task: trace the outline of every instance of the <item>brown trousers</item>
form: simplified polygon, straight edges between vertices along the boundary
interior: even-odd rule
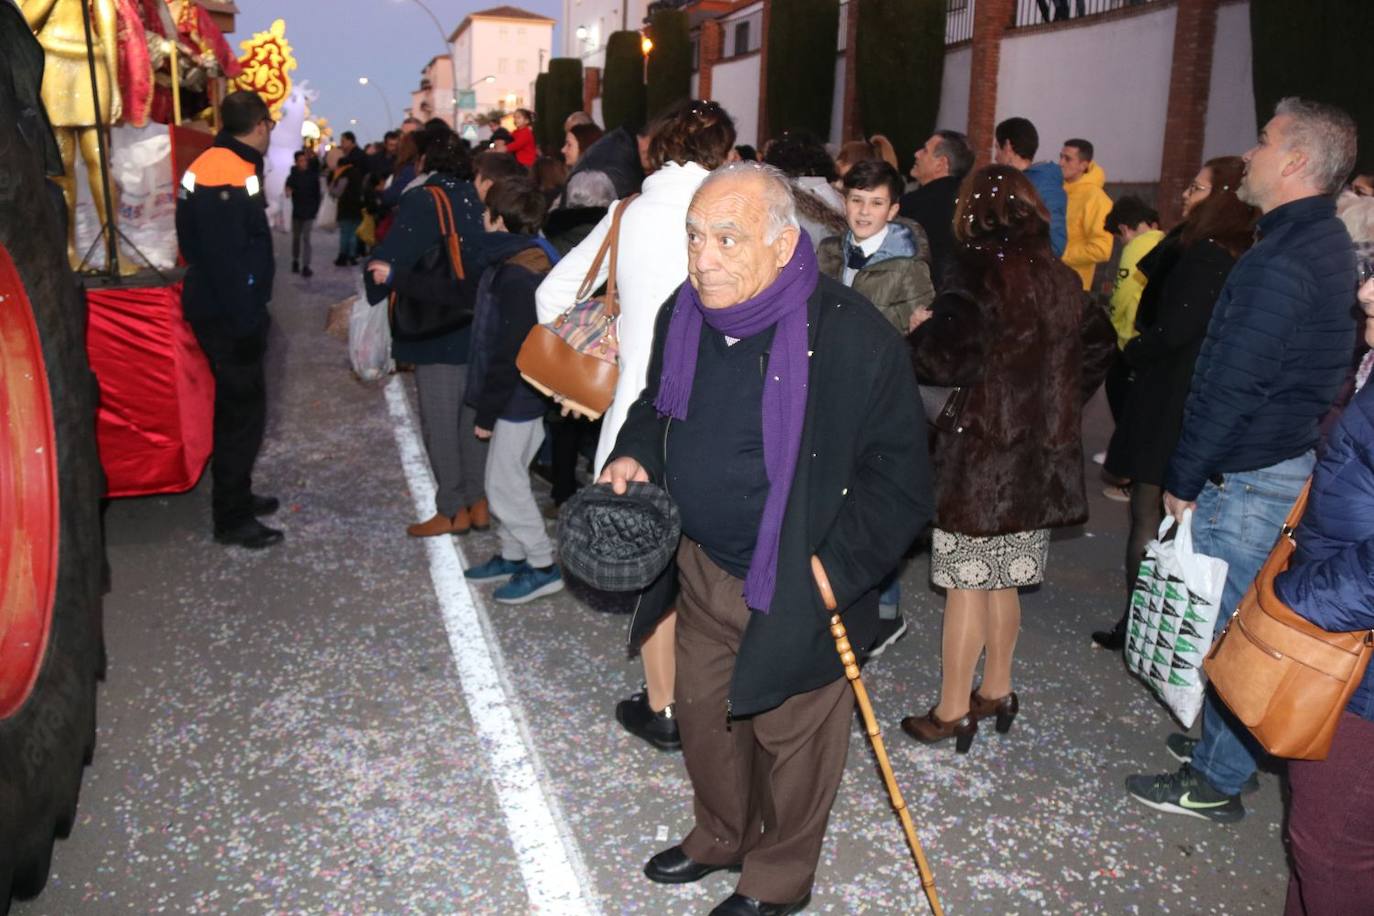
[[[739,646],[751,613],[742,599],[743,582],[715,565],[698,545],[684,538],[678,553],[681,590],[678,605],[675,700],[686,766],[694,789],[695,826],[682,843],[691,859],[706,864],[743,866],[736,892],[767,902],[782,903],[800,900],[811,890],[829,816],[845,766],[854,698],[843,677],[822,688],[794,696],[772,710],[727,722],[726,707]]]

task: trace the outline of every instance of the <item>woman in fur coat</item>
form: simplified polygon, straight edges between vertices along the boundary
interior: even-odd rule
[[[1079,280],[1050,250],[1048,211],[1028,181],[1014,168],[992,165],[972,175],[961,190],[955,216],[956,259],[945,289],[909,337],[916,374],[921,384],[967,387],[967,400],[958,419],[958,432],[936,434],[935,451],[936,510],[932,546],[932,580],[947,591],[942,644],[943,679],[939,702],[926,713],[906,717],[901,728],[926,744],[954,737],[959,753],[968,750],[982,718],[996,716],[998,733],[1007,731],[1019,708],[1010,679],[1020,620],[1018,589],[1043,581],[1051,528],[1081,523],[1087,516],[1080,429],[1085,382],[1083,337],[1085,301]],[[986,650],[982,686],[972,685],[975,665]],[[1110,331],[1104,337],[1110,357]]]

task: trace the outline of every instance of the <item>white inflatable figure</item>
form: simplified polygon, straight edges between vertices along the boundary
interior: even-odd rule
[[[290,228],[289,206],[284,192],[285,183],[294,162],[294,154],[302,145],[302,128],[308,116],[310,103],[318,99],[318,92],[310,87],[308,80],[300,80],[294,84],[281,109],[281,116],[273,131],[272,142],[265,160],[265,187],[267,196],[269,224],[276,230],[286,231]]]

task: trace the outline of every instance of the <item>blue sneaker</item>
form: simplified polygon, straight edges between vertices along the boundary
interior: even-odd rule
[[[510,605],[522,604],[563,590],[564,584],[559,567],[555,564],[544,571],[527,566],[522,570],[514,574],[510,581],[493,591],[493,598],[498,602]]]
[[[465,576],[468,580],[477,581],[491,581],[508,579],[522,571],[530,568],[525,560],[514,561],[505,559],[498,554],[486,562],[470,568],[465,571]]]

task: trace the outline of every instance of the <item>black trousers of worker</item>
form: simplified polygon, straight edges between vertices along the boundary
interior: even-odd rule
[[[743,582],[714,564],[699,545],[684,537],[678,555],[681,590],[677,606],[675,699],[685,761],[694,792],[695,826],[682,843],[688,857],[704,864],[743,866],[737,892],[769,903],[800,901],[811,890],[830,812],[845,767],[855,698],[843,676],[825,687],[790,697],[781,706],[749,717],[726,721],[726,704],[739,646],[751,612],[742,599]]]
[[[252,519],[252,470],[264,437],[266,413],[266,390],[264,364],[267,336],[267,328],[247,337],[231,336],[216,322],[191,322],[197,339],[209,362],[215,382],[213,433],[213,452],[211,461],[213,525],[216,531],[225,531]]]

